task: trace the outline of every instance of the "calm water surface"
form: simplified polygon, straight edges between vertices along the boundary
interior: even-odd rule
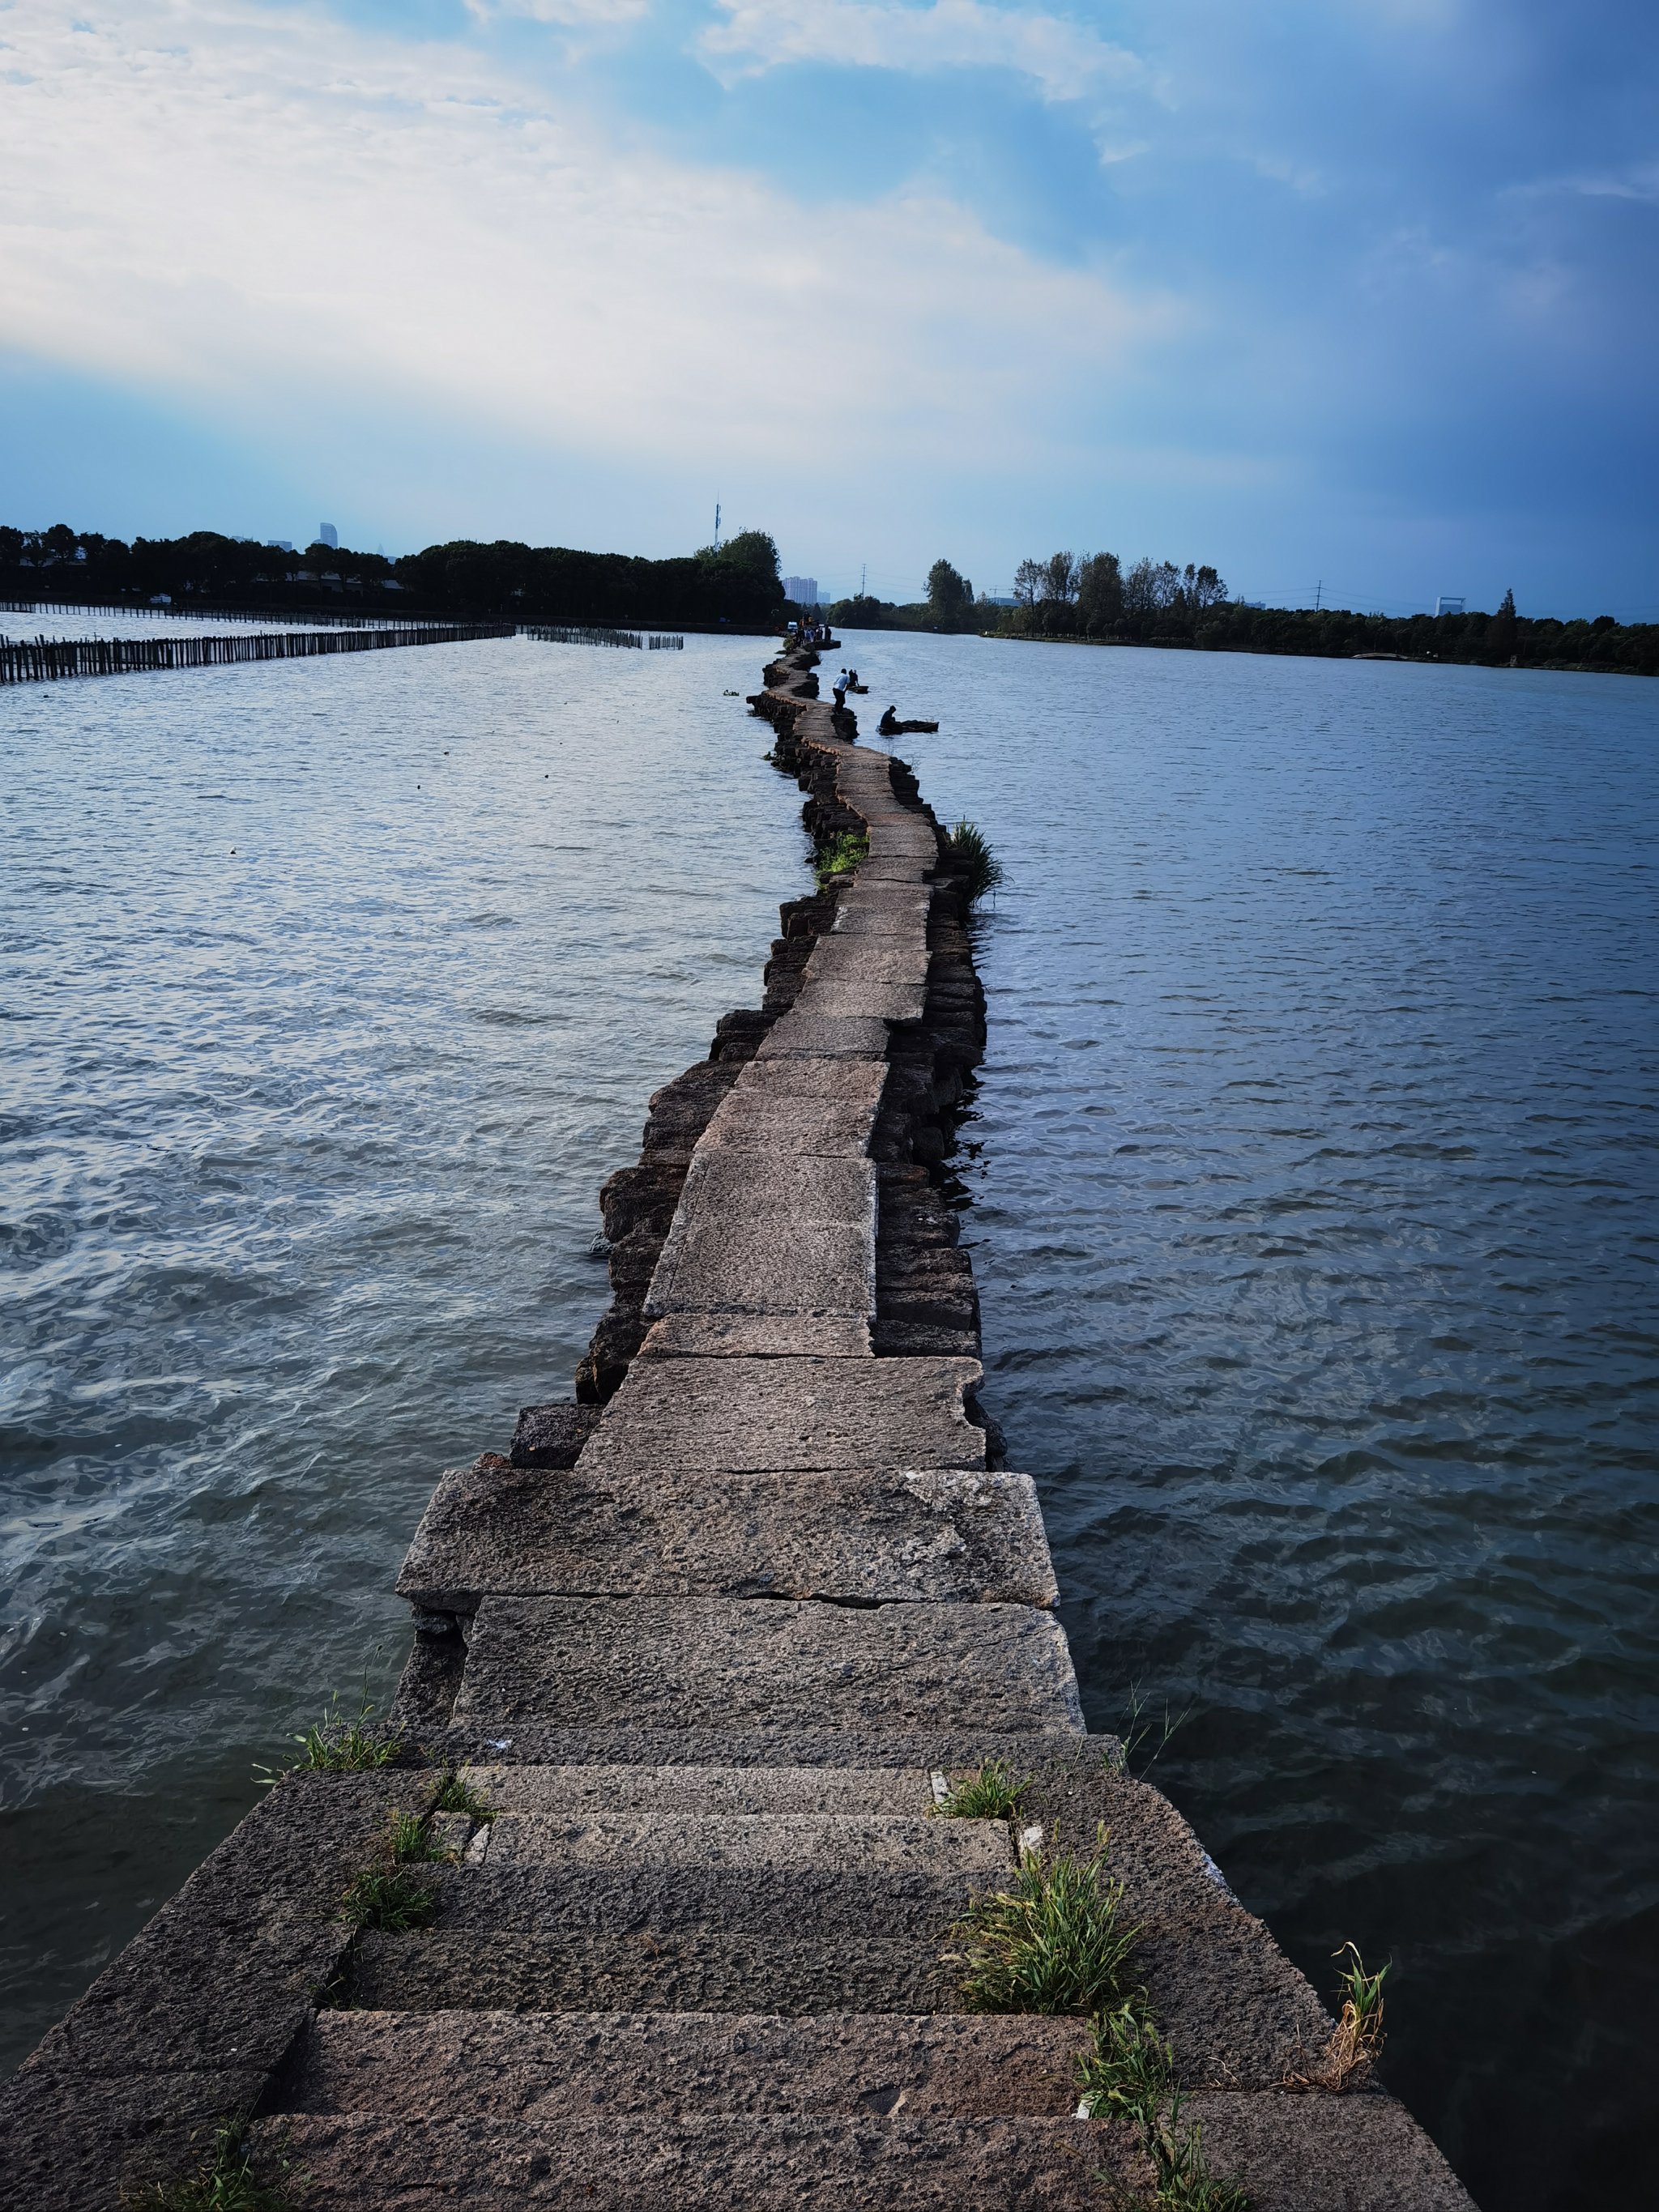
[[[1629,681],[862,636],[848,642],[873,691],[945,726],[901,744],[940,812],[978,819],[1009,870],[981,934],[992,1042],[962,1158],[996,1411],[1043,1494],[1091,1722],[1118,1727],[1132,1691],[1188,1717],[1153,1771],[1322,1987],[1340,1941],[1392,1958],[1390,2074],[1492,2212],[1594,2212],[1659,2203],[1642,2139],[1659,1974],[1656,1761],[1655,823],[1659,690]],[[501,1441],[520,1401],[563,1386],[605,1295],[587,1249],[599,1179],[635,1152],[645,1092],[702,1049],[714,1014],[755,998],[776,902],[800,884],[794,794],[759,763],[765,738],[721,692],[753,684],[757,641],[690,642],[684,656],[495,643],[3,694],[9,1288],[6,1725],[8,1850],[22,1869],[6,1996],[15,2057],[248,1802],[247,1771],[382,1638],[390,1674],[402,1636],[386,1589],[438,1464]]]
[[[1323,1989],[1342,1941],[1392,1959],[1389,2073],[1491,2212],[1606,2212],[1659,2203],[1651,2126],[1659,1987],[1659,1460],[1656,1460],[1659,688],[1626,679],[871,637],[848,641],[879,707],[942,717],[940,735],[898,740],[940,814],[978,820],[1009,877],[981,936],[991,1034],[966,1172],[993,1398],[1016,1462],[1038,1475],[1091,1724],[1119,1725],[1131,1689],[1189,1717],[1155,1767],[1240,1890]]]
[[[603,1176],[636,1158],[647,1092],[705,1052],[718,1013],[755,999],[780,900],[804,887],[799,819],[736,691],[755,686],[760,641],[690,640],[681,653],[490,641],[269,666],[148,675],[0,691],[0,1135],[4,1163],[0,1213],[0,2067],[13,2063],[254,1799],[251,1773],[337,1688],[388,1683],[407,1648],[406,1615],[389,1586],[439,1467],[504,1444],[520,1401],[565,1393],[609,1288],[590,1253]]]

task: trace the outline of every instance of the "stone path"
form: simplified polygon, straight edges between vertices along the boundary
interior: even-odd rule
[[[1020,1851],[1090,1846],[1103,1823],[1139,1936],[1134,1969],[1175,2056],[1212,2172],[1243,2179],[1256,2212],[1452,2212],[1469,2201],[1405,2110],[1384,2094],[1289,2094],[1284,2083],[1329,2043],[1332,2019],[1161,1796],[1122,1772],[1115,1743],[1085,1734],[1033,1484],[1006,1470],[977,1407],[977,1311],[965,1258],[926,1165],[982,1037],[981,1003],[941,842],[901,769],[854,743],[799,657],[773,667],[761,699],[818,830],[862,830],[870,854],[840,890],[787,908],[760,1014],[727,1017],[711,1060],[654,1098],[641,1163],[605,1189],[615,1302],[577,1378],[585,1402],[529,1409],[513,1452],[444,1474],[398,1578],[420,1628],[399,1710],[423,1762],[373,1775],[293,1777],[230,1839],[31,2059],[0,2107],[0,2146],[33,2207],[113,2205],[123,2178],[187,2163],[205,2122],[252,2111],[252,2154],[306,2207],[812,2207],[1093,2208],[1158,2202],[1138,2131],[1076,2114],[1080,2021],[966,2013],[950,1932],[971,1898],[1011,1881]],[[392,1812],[426,1812],[442,1771],[455,1771],[495,1817],[440,1812],[430,1923],[346,1936],[332,1915],[352,1871],[373,1862]],[[1030,1781],[1016,1822],[937,1817],[948,1780],[999,1759]]]

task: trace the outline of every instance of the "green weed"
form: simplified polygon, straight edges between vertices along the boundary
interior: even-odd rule
[[[1002,884],[1005,872],[982,833],[974,823],[964,819],[957,822],[947,835],[950,860],[964,873],[964,891],[970,905]]]
[[[1012,1819],[1018,1813],[1021,1796],[1030,1786],[1030,1777],[1017,1782],[1010,1767],[994,1759],[956,1782],[932,1810],[936,1817],[978,1820]]]
[[[340,1917],[355,1930],[371,1929],[390,1933],[405,1932],[428,1924],[436,1911],[436,1899],[428,1881],[413,1865],[396,1864],[364,1869],[355,1879],[342,1899]]]
[[[1115,1762],[1120,1771],[1132,1772],[1138,1779],[1146,1776],[1175,1735],[1191,1717],[1191,1705],[1172,1717],[1167,1704],[1159,1720],[1151,1719],[1148,1706],[1138,1683],[1131,1683],[1126,1701],[1124,1723],[1120,1733],[1121,1753]]]
[[[451,1863],[456,1855],[435,1838],[423,1816],[414,1813],[402,1813],[392,1815],[389,1843],[392,1859],[398,1865]]]
[[[1060,1852],[1045,1866],[1037,1852],[1024,1853],[1014,1888],[975,1899],[952,1933],[964,1948],[951,1957],[965,1969],[961,1987],[969,2009],[991,2012],[1060,2014],[1098,2011],[1121,1999],[1120,1984],[1138,1929],[1121,1920],[1123,1887],[1107,1873],[1107,1838],[1103,1829],[1094,1854],[1086,1859]]]
[[[1080,2109],[1092,2117],[1121,2119],[1136,2127],[1156,2172],[1159,2212],[1249,2212],[1249,2200],[1241,2185],[1213,2179],[1208,2172],[1197,2124],[1182,2124],[1182,2099],[1175,2085],[1173,2046],[1159,2037],[1138,1994],[1093,2021],[1093,2041],[1078,2062]]]
[[[487,1823],[494,1820],[496,1809],[488,1802],[479,1792],[452,1769],[446,1771],[434,1802],[433,1811],[442,1813],[464,1813],[477,1821]]]
[[[836,834],[817,848],[814,864],[820,887],[852,871],[869,856],[868,837],[861,833],[848,831]]]
[[[292,2212],[292,2199],[283,2182],[263,2182],[255,2174],[250,2160],[245,2123],[230,2120],[215,2130],[211,2155],[197,2172],[123,2191],[122,2202],[133,2212]],[[283,2174],[288,2174],[288,2161],[280,2160]]]
[[[286,1768],[255,1767],[255,1778],[268,1788],[295,1771],[356,1772],[377,1771],[388,1765],[403,1749],[403,1732],[392,1730],[377,1722],[375,1708],[365,1689],[356,1713],[342,1712],[338,1691],[334,1692],[324,1717],[292,1740],[300,1746],[302,1756]]]

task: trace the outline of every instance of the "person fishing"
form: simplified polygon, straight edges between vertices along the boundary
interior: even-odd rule
[[[832,688],[835,707],[838,712],[844,709],[848,678],[848,672],[843,668],[838,673]]]

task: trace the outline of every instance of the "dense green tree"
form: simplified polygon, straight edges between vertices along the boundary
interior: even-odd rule
[[[932,565],[927,576],[927,603],[931,612],[942,622],[954,619],[972,599],[971,586],[947,559],[940,558]]]
[[[1122,616],[1124,601],[1123,580],[1117,556],[1104,551],[1083,558],[1078,571],[1078,611],[1083,627],[1089,635],[1103,635]]]
[[[1507,589],[1497,614],[1487,624],[1482,643],[1482,658],[1488,661],[1506,665],[1516,655],[1517,624],[1513,591]]]

